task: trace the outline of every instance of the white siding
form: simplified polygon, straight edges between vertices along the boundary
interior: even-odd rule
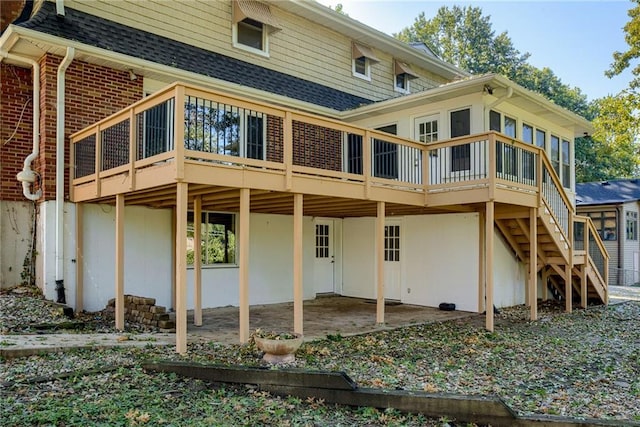
[[[18,202],[7,201],[3,200],[0,205],[0,288],[7,288],[16,286],[22,283],[22,274],[24,270],[24,262],[30,251],[33,232],[34,207],[32,203],[26,201]]]

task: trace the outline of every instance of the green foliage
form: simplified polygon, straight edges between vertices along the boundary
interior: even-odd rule
[[[576,178],[577,182],[599,181],[617,178],[629,178],[638,176],[640,163],[640,152],[638,146],[640,135],[639,108],[640,104],[640,96],[632,92],[623,92],[617,96],[610,96],[595,100],[592,104],[592,108],[598,113],[593,122],[595,130],[593,137],[581,138],[576,139]]]
[[[625,70],[631,66],[632,60],[637,60],[640,56],[640,0],[631,0],[636,5],[627,12],[631,20],[624,26],[625,38],[629,48],[626,52],[621,52],[617,51],[613,53],[613,57],[614,61],[605,74],[610,78],[620,74]],[[636,64],[631,71],[635,78],[630,83],[630,88],[635,89],[640,88],[640,65]]]

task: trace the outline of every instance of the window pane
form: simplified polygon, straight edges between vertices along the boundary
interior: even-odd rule
[[[362,174],[363,172],[362,157],[363,153],[362,140],[363,139],[361,135],[347,134],[347,172],[357,174]]]
[[[493,131],[501,132],[501,114],[495,111],[491,110],[490,113],[490,121],[489,128],[492,132]]]
[[[551,159],[553,167],[557,174],[560,175],[560,139],[556,136],[552,135],[550,140],[551,144]]]
[[[505,129],[504,133],[508,136],[515,138],[516,136],[516,120],[512,118],[508,117],[505,116]]]
[[[264,159],[264,121],[262,112],[255,115],[247,115],[246,122],[246,157],[254,159]]]
[[[247,18],[237,23],[237,39],[238,43],[260,50],[263,50],[263,31],[264,29],[263,24],[257,21]]]
[[[527,143],[533,144],[533,127],[526,124],[523,124],[523,129],[522,140]]]
[[[536,145],[539,147],[544,149],[545,148],[545,144],[546,134],[544,131],[540,130],[536,130]]]
[[[201,259],[202,265],[223,264],[235,264],[236,260],[235,235],[235,216],[230,214],[207,212],[203,212],[201,216],[201,232],[200,236],[201,250]],[[194,233],[194,217],[193,212],[188,212],[187,219],[187,264],[193,265],[196,240]]]
[[[367,74],[367,61],[366,57],[362,57],[354,59],[354,70],[356,74],[358,74],[366,76]]]
[[[571,186],[570,158],[570,142],[566,140],[562,140],[562,183],[565,188],[570,188]]]
[[[461,136],[470,135],[470,109],[463,109],[465,110],[455,111],[450,114],[451,119],[451,138],[459,137]]]

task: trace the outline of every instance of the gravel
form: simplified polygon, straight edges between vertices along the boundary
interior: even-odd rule
[[[496,331],[487,332],[476,318],[409,327],[351,337],[331,336],[326,339],[303,344],[292,367],[344,371],[361,386],[451,393],[499,395],[519,415],[547,414],[583,418],[596,418],[635,422],[640,420],[640,302],[631,301],[620,304],[579,309],[570,314],[564,313],[561,304],[544,302],[539,305],[539,321],[528,322],[528,307],[520,306],[503,309],[496,316]],[[188,356],[176,355],[173,348],[117,349],[44,355],[4,361],[0,374],[0,382],[13,391],[25,395],[39,396],[50,392],[51,383],[29,383],[38,377],[118,366],[138,367],[143,359],[168,360],[187,360],[210,363],[261,365],[261,354],[254,346],[224,345],[211,342],[190,343]],[[32,294],[3,293],[0,297],[0,328],[4,334],[29,332],[29,323],[54,323],[68,321],[52,305]],[[93,313],[83,319],[85,330],[112,332],[111,321]],[[65,380],[57,380],[54,384],[64,387]]]

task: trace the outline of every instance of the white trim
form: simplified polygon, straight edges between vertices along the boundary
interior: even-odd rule
[[[233,47],[247,52],[265,57],[270,57],[269,50],[269,40],[267,28],[267,25],[261,22],[262,26],[262,42],[263,48],[262,50],[254,48],[250,46],[238,42],[238,23],[232,24],[232,43]]]

